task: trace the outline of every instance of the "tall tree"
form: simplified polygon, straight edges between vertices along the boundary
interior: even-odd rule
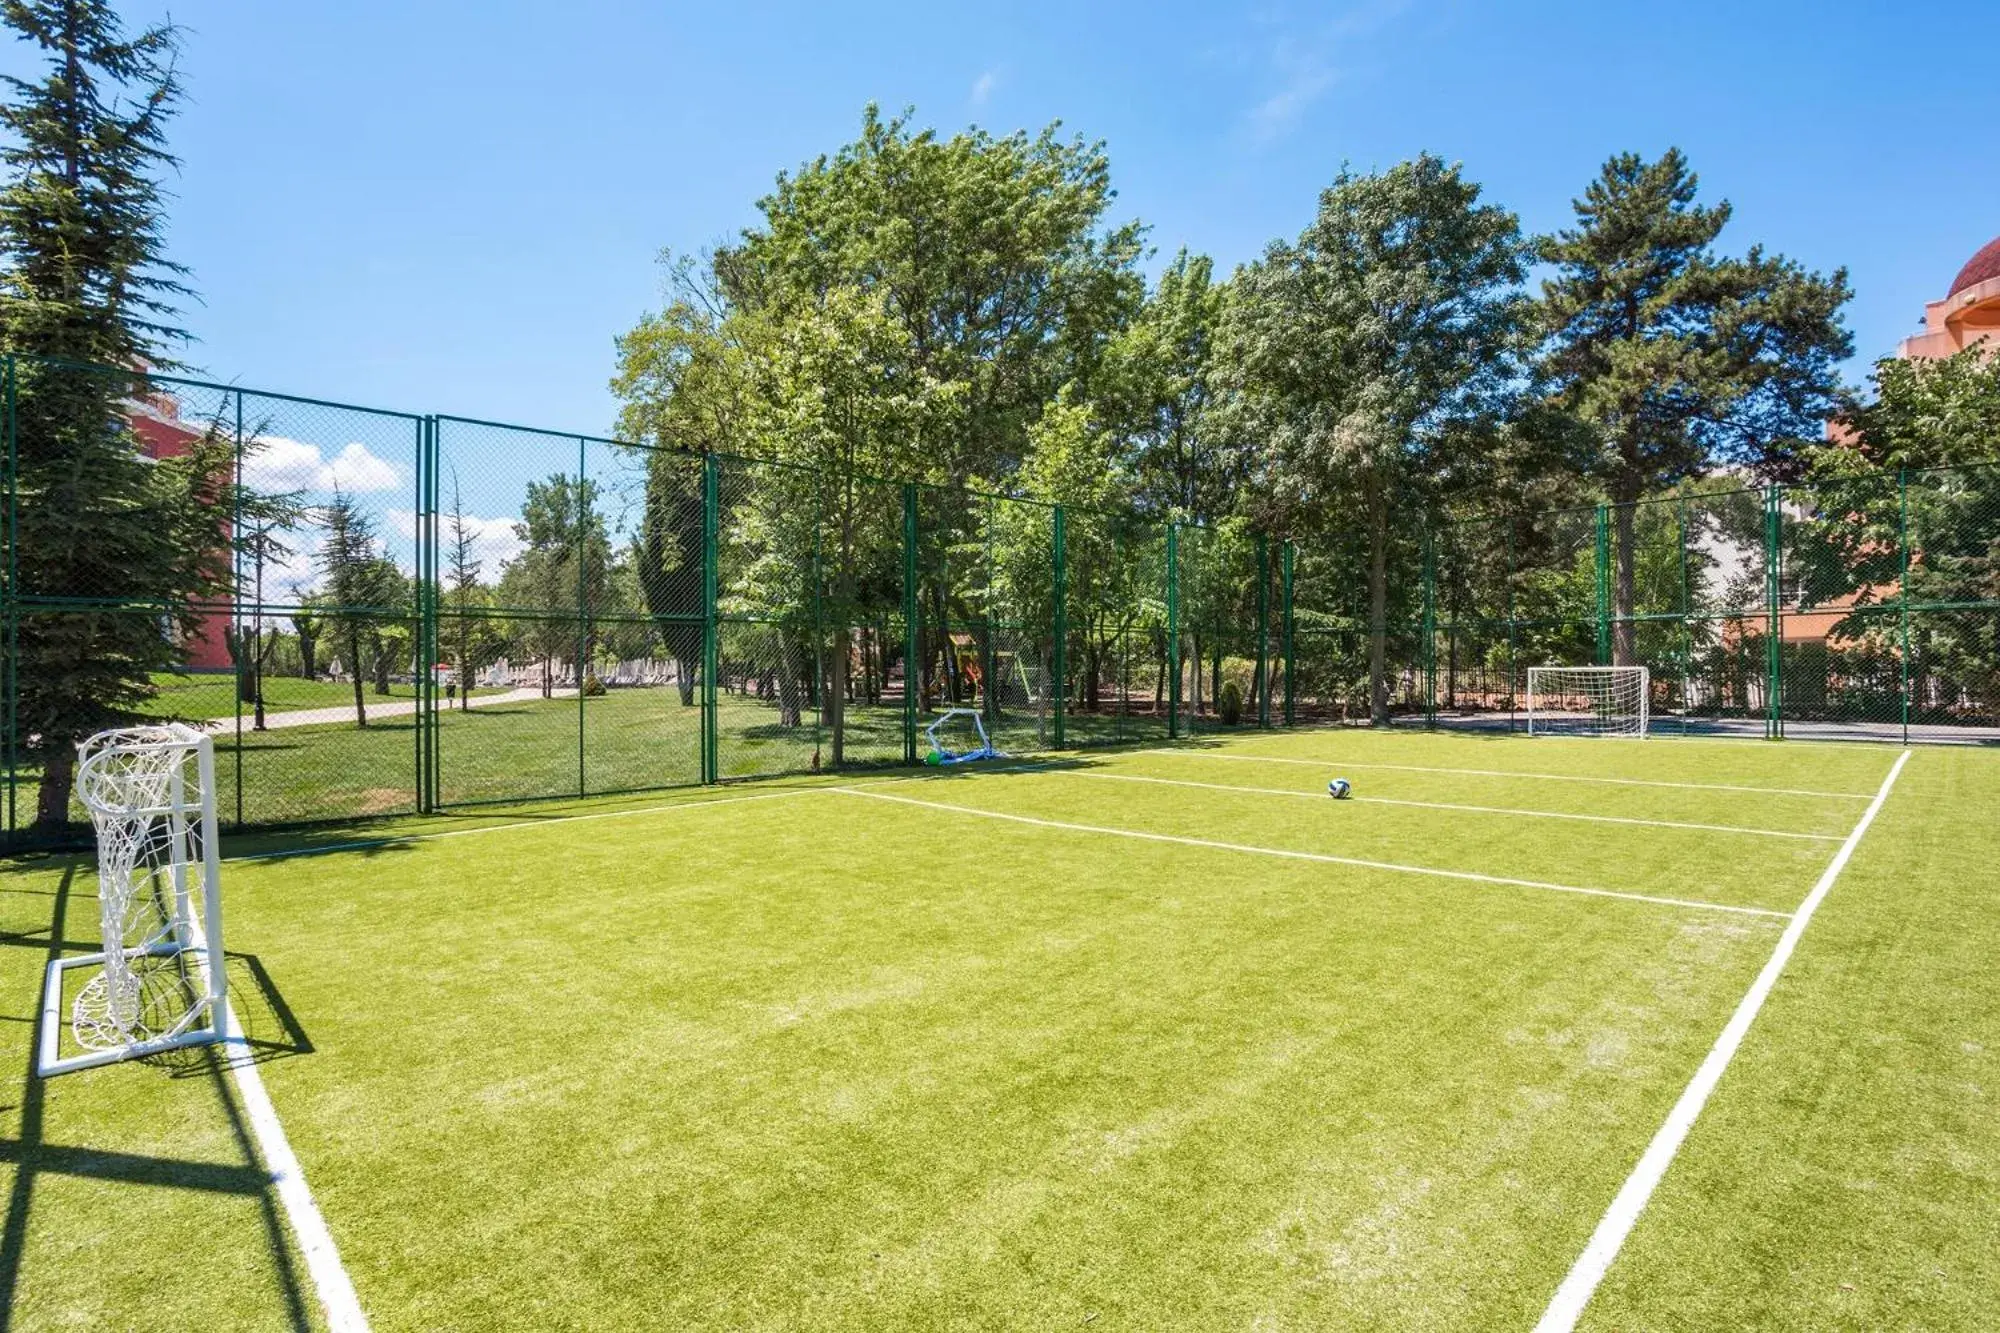
[[[1540,258],[1556,270],[1542,285],[1543,368],[1553,400],[1590,429],[1595,441],[1587,465],[1614,506],[1613,663],[1631,664],[1636,656],[1634,503],[1647,494],[1725,463],[1786,467],[1840,405],[1837,363],[1851,353],[1851,338],[1838,321],[1850,294],[1845,269],[1824,277],[1754,245],[1743,257],[1722,257],[1713,246],[1732,216],[1729,203],[1697,204],[1698,180],[1677,148],[1653,162],[1628,152],[1611,158],[1574,206],[1576,224],[1539,243]]]
[[[541,659],[543,697],[553,694],[553,664],[562,653],[575,654],[578,689],[583,689],[591,651],[587,640],[589,615],[603,604],[612,554],[595,482],[559,472],[540,482],[529,482],[519,520],[513,530],[525,547],[502,574],[503,597],[508,605],[530,607],[546,613],[542,618],[521,622],[525,646]]]
[[[407,597],[407,584],[394,564],[382,556],[372,520],[346,493],[336,487],[331,500],[321,507],[320,520],[325,532],[318,554],[325,604],[324,616],[335,627],[353,686],[357,727],[367,727],[363,682],[371,654],[364,652],[364,644],[373,647],[375,660],[384,658],[380,629],[386,617],[393,616]]]
[[[310,681],[317,679],[317,646],[326,628],[326,619],[321,601],[321,595],[296,583],[292,588],[295,608],[290,617],[299,645],[301,678]]]
[[[690,258],[667,256],[670,301],[661,313],[644,317],[638,326],[617,340],[618,370],[610,386],[621,402],[617,431],[622,439],[646,446],[644,504],[640,525],[637,571],[647,612],[655,619],[673,661],[681,705],[691,707],[703,640],[703,464],[699,454],[754,451],[748,432],[749,396],[754,392],[743,345],[727,319],[726,299],[714,283],[712,267],[704,269]]]
[[[780,178],[760,206],[763,222],[714,258],[721,289],[734,308],[798,305],[840,285],[872,291],[904,333],[913,369],[943,386],[958,386],[959,427],[930,439],[932,470],[955,482],[1004,476],[1025,453],[1028,429],[1063,383],[1090,381],[1108,339],[1139,304],[1142,225],[1106,221],[1114,196],[1103,145],[1059,137],[1059,125],[999,138],[975,129],[946,138],[912,128],[909,114],[886,120],[870,105],[857,140]]]
[[[1463,470],[1474,425],[1495,415],[1516,382],[1524,245],[1513,214],[1480,201],[1480,189],[1456,167],[1428,154],[1376,175],[1342,173],[1321,196],[1317,216],[1295,242],[1278,242],[1238,275],[1223,329],[1232,438],[1255,442],[1254,482],[1265,521],[1300,535],[1359,520],[1365,537],[1370,711],[1377,724],[1388,721],[1388,601],[1392,552],[1410,536],[1391,521],[1393,511],[1419,512]]]
[[[465,512],[458,478],[454,469],[452,503],[445,556],[452,619],[451,636],[453,664],[461,712],[468,710],[475,670],[485,664],[495,639],[487,620],[481,613],[489,602],[481,581],[483,562],[476,554],[479,534]]]
[[[838,286],[807,302],[747,315],[753,433],[787,468],[757,469],[737,475],[750,493],[733,537],[752,556],[739,566],[780,625],[809,625],[813,593],[820,593],[819,619],[832,629],[822,706],[836,767],[845,760],[854,627],[868,624],[900,574],[882,566],[901,549],[901,489],[874,478],[936,481],[934,440],[955,422],[963,385],[943,385],[914,365],[906,332],[889,314],[880,294]],[[795,633],[785,633],[780,681],[799,677],[788,660],[798,646]],[[729,588],[723,595],[741,598],[748,588]]]
[[[153,676],[185,662],[185,644],[205,630],[202,603],[227,599],[232,564],[229,534],[218,533],[211,506],[233,504],[231,441],[208,431],[180,456],[149,465],[129,428],[125,404],[150,392],[138,374],[97,374],[50,362],[16,362],[16,530],[18,579],[8,594],[92,599],[92,606],[21,619],[11,673],[18,700],[17,736],[42,767],[36,826],[50,832],[67,823],[76,741],[95,730],[136,718],[154,693]],[[0,167],[0,339],[13,351],[132,370],[169,361],[175,302],[185,294],[181,269],[163,256],[160,175],[175,165],[165,146],[165,131],[179,94],[172,67],[176,34],[165,26],[126,36],[112,7],[103,0],[5,0],[0,19],[43,59],[38,76],[5,78]],[[170,632],[162,633],[159,615],[111,609],[116,604],[165,608]]]
[[[1180,250],[1134,320],[1111,340],[1097,396],[1108,425],[1125,437],[1138,504],[1151,512],[1218,521],[1232,509],[1239,459],[1226,449],[1218,422],[1211,419],[1215,341],[1229,290],[1228,283],[1215,283],[1211,259]]]

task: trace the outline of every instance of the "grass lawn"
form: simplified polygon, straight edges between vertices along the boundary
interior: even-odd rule
[[[144,707],[153,716],[191,721],[231,718],[237,715],[236,679],[233,674],[188,674],[156,673],[152,681],[160,693]],[[310,680],[267,674],[262,684],[267,713],[324,708],[353,708],[353,688],[349,681]],[[379,695],[371,681],[364,684],[364,696],[371,707],[378,701],[407,703],[416,699],[414,684],[392,681],[389,696]],[[246,725],[252,705],[245,704]],[[501,692],[481,689],[475,695]]]
[[[529,699],[439,711],[440,797],[445,806],[595,795],[693,785],[700,781],[700,710],[669,687],[631,687],[588,698]],[[217,737],[218,779],[224,825],[279,825],[414,813],[417,808],[416,720],[411,714],[377,715],[362,729],[349,720],[255,731],[246,715],[241,729]],[[782,724],[775,701],[725,691],[718,700],[718,771],[726,780],[803,773],[832,768],[830,730],[808,714],[795,725]],[[844,762],[851,768],[900,763],[903,755],[901,706],[850,706]],[[166,676],[156,715],[194,721],[234,716],[233,676]],[[1163,718],[1072,715],[1067,734],[1075,746],[1165,739]],[[350,685],[272,678],[267,687],[267,710],[350,706]],[[1006,717],[992,730],[996,746],[1023,755],[1049,748],[1053,720],[1025,713]],[[35,773],[19,774],[21,822],[32,819]],[[397,686],[387,702],[408,702],[409,687]],[[384,700],[369,689],[369,705]]]
[[[1553,741],[1340,730],[1070,755],[1032,766],[783,779],[727,789],[375,823],[363,848],[225,865],[232,981],[267,1084],[374,1328],[1529,1328],[1896,756],[1888,747]],[[1584,1318],[1587,1328],[1985,1329],[2000,1298],[2000,1121],[1990,1106],[2000,1032],[1999,930],[1983,871],[1999,854],[2000,753],[1938,749],[1915,754]],[[231,1085],[207,1061],[28,1079],[14,1098],[0,1283],[18,1326],[313,1326],[315,1297],[242,1135]],[[49,857],[0,869],[10,1043],[25,1066],[41,965],[95,936],[88,867]],[[592,705],[606,756],[647,753],[646,716]],[[330,830],[235,850],[329,846],[354,835]],[[1324,798],[1332,774],[1354,780],[1357,800]]]

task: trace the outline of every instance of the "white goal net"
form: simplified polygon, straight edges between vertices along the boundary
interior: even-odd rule
[[[1561,735],[1645,737],[1649,721],[1649,678],[1645,666],[1603,666],[1571,667],[1529,667],[1526,693],[1529,735]]]
[[[212,740],[193,728],[174,724],[117,729],[96,734],[78,746],[77,795],[92,819],[97,842],[101,949],[50,963],[45,982],[39,1070],[49,1075],[223,1038],[224,980]],[[87,973],[68,1007],[70,1043],[62,1042],[64,998],[69,973]]]

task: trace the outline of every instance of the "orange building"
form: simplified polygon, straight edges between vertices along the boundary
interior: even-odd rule
[[[145,457],[157,459],[185,456],[202,437],[204,431],[181,420],[179,400],[164,392],[156,392],[142,399],[128,401],[125,408],[133,432]],[[184,643],[190,671],[230,671],[234,669],[227,636],[230,620],[228,612],[216,611],[202,615]],[[228,519],[222,519],[222,536],[227,539]]]
[[[1947,357],[1976,344],[1986,343],[2000,346],[2000,237],[1995,237],[1970,258],[1959,272],[1942,300],[1927,303],[1924,314],[1925,331],[1901,343],[1897,355],[1904,359],[1931,359]]]
[[[1993,352],[2000,352],[2000,236],[1980,248],[1960,269],[1943,299],[1925,304],[1925,331],[1900,343],[1896,356],[1905,360],[1942,359],[1975,345],[1988,345]],[[1818,604],[1814,610],[1790,613],[1783,621],[1782,636],[1785,644],[1842,643],[1833,630],[1862,598],[1859,592],[1843,594]],[[1894,585],[1869,590],[1869,600],[1878,604],[1894,598]],[[1827,438],[1837,441],[1843,438],[1841,424],[1828,422]],[[1786,599],[1796,605],[1796,597]]]

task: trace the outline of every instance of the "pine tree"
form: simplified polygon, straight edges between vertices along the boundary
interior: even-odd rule
[[[469,523],[463,507],[458,480],[454,472],[449,544],[447,550],[454,619],[454,663],[461,711],[468,711],[474,665],[473,655],[476,641],[484,638],[482,625],[473,611],[480,594],[479,584],[483,563],[475,554],[477,534]]]
[[[176,33],[163,26],[126,38],[111,5],[100,0],[4,0],[0,20],[43,57],[41,77],[1,80],[0,283],[0,341],[29,357],[13,362],[16,414],[17,576],[9,597],[91,600],[25,613],[17,602],[18,652],[8,664],[18,700],[16,741],[42,770],[36,825],[50,833],[67,823],[76,741],[98,729],[134,719],[154,692],[153,676],[183,663],[186,643],[230,595],[233,533],[217,517],[235,506],[232,438],[210,429],[180,458],[145,460],[128,423],[128,401],[149,396],[143,369],[170,362],[166,349],[184,337],[172,323],[184,271],[163,257],[160,175],[173,166],[164,132],[180,93],[172,67]],[[116,366],[117,373],[91,372],[70,363]]]
[[[1837,363],[1852,351],[1838,315],[1850,294],[1844,269],[1826,278],[1754,246],[1741,259],[1716,255],[1712,247],[1732,215],[1727,201],[1708,207],[1696,203],[1698,180],[1679,151],[1671,149],[1654,163],[1629,153],[1611,158],[1574,206],[1577,225],[1541,242],[1541,258],[1557,270],[1543,286],[1544,362],[1554,401],[1591,431],[1595,447],[1587,466],[1614,506],[1613,661],[1624,666],[1635,660],[1635,545],[1633,504],[1647,494],[1726,462],[1771,465],[1800,450],[1839,405]]]
[[[332,623],[353,687],[357,727],[367,727],[364,691],[365,661],[364,644],[375,645],[375,658],[384,656],[380,644],[383,609],[400,605],[408,594],[396,565],[382,557],[372,520],[336,485],[332,499],[321,508],[320,521],[326,533],[318,554],[326,607],[325,618]]]

